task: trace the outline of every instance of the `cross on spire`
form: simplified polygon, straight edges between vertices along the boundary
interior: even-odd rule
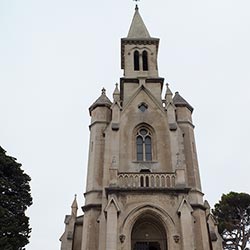
[[[138,10],[138,7],[137,2],[141,1],[139,0],[132,0],[136,2],[136,6],[135,9]]]

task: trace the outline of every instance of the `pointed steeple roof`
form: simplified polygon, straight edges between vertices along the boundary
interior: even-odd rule
[[[115,102],[118,101],[120,101],[120,92],[118,88],[118,83],[116,83],[116,85],[114,86],[116,86],[114,91],[113,94],[113,98]]]
[[[139,12],[138,6],[136,6],[135,11],[129,31],[127,37],[121,39],[121,68],[124,69],[124,65],[125,57],[124,53],[125,49],[125,45],[129,44],[140,44],[149,45],[154,44],[156,47],[156,53],[158,52],[159,40],[159,38],[157,38],[151,37],[147,29],[146,25],[145,25],[141,16]]]
[[[172,97],[173,95],[169,87],[169,85],[167,82],[166,87],[167,87],[165,97],[166,103],[169,104],[173,102],[173,98]]]
[[[104,87],[102,90],[102,93],[100,97],[90,106],[89,111],[91,114],[91,111],[95,109],[97,107],[102,106],[109,107],[107,108],[111,107],[112,103],[106,95],[106,91]]]
[[[71,214],[75,216],[77,215],[78,206],[77,201],[77,197],[76,194],[73,202],[71,206]]]
[[[136,5],[134,16],[129,30],[127,38],[138,39],[140,39],[151,38],[149,33],[145,25],[139,12],[138,6]]]
[[[174,97],[173,100],[175,106],[178,107],[187,107],[192,113],[193,111],[193,107],[178,93],[180,92],[176,92]]]

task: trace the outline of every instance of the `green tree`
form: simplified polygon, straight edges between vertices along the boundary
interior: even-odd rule
[[[7,156],[5,151],[0,145],[0,250],[23,250],[25,245],[29,243],[29,235],[31,231],[29,224],[29,218],[25,214],[26,209],[32,204],[32,198],[31,198],[29,182],[31,180],[29,176],[21,169],[21,164],[16,162],[15,158]]]
[[[224,249],[245,250],[250,242],[250,194],[231,192],[227,194],[223,194],[219,203],[215,204],[215,208],[212,211],[218,221],[218,226],[219,232],[223,239],[223,243]]]

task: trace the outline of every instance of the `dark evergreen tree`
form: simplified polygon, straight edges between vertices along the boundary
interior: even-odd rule
[[[245,193],[230,192],[229,194],[223,194],[219,203],[215,204],[215,208],[212,211],[218,221],[218,228],[224,242],[223,243],[224,249],[232,250],[244,250],[248,249],[247,246],[250,242],[250,195]]]
[[[16,162],[16,159],[13,157],[7,156],[5,151],[0,145],[0,250],[23,250],[25,245],[29,242],[29,237],[31,230],[29,226],[29,218],[25,214],[26,209],[32,204],[32,198],[31,198],[29,181],[31,180],[29,176],[21,169],[21,164]]]

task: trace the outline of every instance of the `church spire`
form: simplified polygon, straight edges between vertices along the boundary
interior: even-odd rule
[[[139,12],[139,9],[137,4],[136,6],[134,16],[131,24],[127,38],[138,39],[147,38],[151,38],[149,33],[147,29]]]
[[[162,90],[163,78],[160,78],[158,73],[157,58],[158,53],[159,39],[151,36],[148,31],[139,12],[138,6],[136,6],[135,11],[129,31],[127,37],[121,39],[121,68],[124,69],[124,76],[121,80],[120,87],[121,94],[120,96],[122,105],[125,105],[132,95],[131,96],[131,92],[136,91],[138,86],[145,83],[145,86],[149,88],[150,92],[156,94],[155,97],[161,102],[161,98],[160,94]]]

